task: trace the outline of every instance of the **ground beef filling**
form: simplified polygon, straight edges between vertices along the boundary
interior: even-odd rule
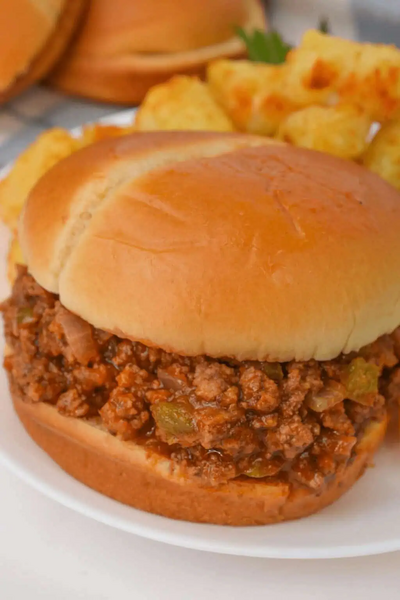
[[[27,402],[45,402],[55,405],[61,414],[82,419],[97,419],[113,434],[124,440],[134,440],[172,458],[191,476],[199,477],[205,484],[216,485],[240,476],[277,479],[316,489],[321,488],[344,462],[352,460],[355,445],[369,421],[383,419],[386,403],[399,394],[400,372],[397,368],[400,355],[400,330],[382,337],[359,352],[326,362],[317,361],[277,363],[218,360],[204,356],[184,357],[123,339],[93,327],[64,308],[56,296],[42,289],[24,268],[20,268],[11,296],[3,305],[6,339],[11,352],[4,360],[13,386]]]

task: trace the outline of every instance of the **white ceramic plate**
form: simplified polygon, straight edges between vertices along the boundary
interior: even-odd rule
[[[258,557],[289,558],[333,558],[368,555],[400,550],[400,445],[388,442],[379,452],[376,461],[376,468],[370,469],[349,493],[335,504],[316,515],[303,520],[264,527],[236,528],[194,524],[176,521],[138,511],[103,496],[78,482],[62,471],[27,435],[13,410],[4,371],[0,369],[0,391],[2,402],[0,425],[0,460],[25,481],[41,492],[68,507],[108,525],[151,539],[189,548],[222,553]],[[4,261],[9,235],[4,227],[0,227],[0,297],[5,297],[8,292]],[[123,124],[127,118],[127,112],[110,120]]]

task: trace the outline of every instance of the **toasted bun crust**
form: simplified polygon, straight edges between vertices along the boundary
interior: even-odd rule
[[[306,489],[291,490],[289,484],[277,482],[273,484],[244,478],[216,488],[203,487],[199,482],[185,478],[171,461],[130,442],[123,442],[88,421],[65,417],[59,414],[55,407],[43,403],[31,404],[23,401],[13,393],[14,405],[19,417],[30,436],[69,474],[94,489],[114,499],[139,509],[180,520],[238,526],[268,524],[307,516],[334,502],[350,488],[371,462],[373,454],[383,439],[386,429],[386,421],[371,423],[357,447],[354,460],[342,468],[322,492],[316,493]]]
[[[204,0],[200,3],[196,0],[162,0],[134,0],[116,0],[112,3],[107,0],[96,0],[92,4],[84,25],[74,45],[75,52],[107,57],[125,55],[138,52],[155,53],[165,53],[182,52],[220,43],[232,37],[232,24],[243,25],[248,17],[248,9],[244,0]]]
[[[0,0],[0,49],[1,53],[0,70],[0,103],[5,102],[45,76],[60,58],[78,25],[85,8],[88,4],[88,0]]]
[[[50,83],[66,92],[105,101],[129,104],[140,102],[149,88],[169,78],[174,74],[204,74],[206,63],[218,57],[241,57],[245,55],[244,43],[233,34],[233,28],[236,24],[248,29],[265,28],[265,15],[259,0],[205,0],[201,2],[186,0],[183,7],[181,0],[165,0],[161,3],[157,0],[119,0],[112,2],[108,0],[96,0],[91,6],[88,17],[80,35],[51,76]]]
[[[28,199],[21,221],[21,244],[30,272],[44,288],[59,294],[63,305],[95,326],[144,343],[187,355],[231,356],[241,360],[325,360],[356,350],[395,329],[400,323],[400,195],[393,187],[358,165],[323,154],[276,143],[266,138],[236,134],[185,132],[155,132],[116,138],[91,146],[61,161],[43,177]]]

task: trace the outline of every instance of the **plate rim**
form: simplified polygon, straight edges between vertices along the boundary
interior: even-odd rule
[[[297,547],[287,549],[266,545],[259,548],[248,549],[212,542],[212,548],[203,538],[165,532],[163,528],[149,527],[135,522],[131,523],[120,517],[111,516],[103,509],[91,506],[86,500],[76,500],[73,495],[60,490],[40,479],[29,471],[22,463],[7,452],[0,443],[0,463],[27,485],[54,501],[79,514],[113,528],[147,539],[178,547],[220,554],[258,558],[297,560],[324,560],[361,557],[378,555],[400,551],[400,539],[396,540],[366,543],[361,545],[354,544],[336,545],[334,549],[311,547],[305,552],[303,548]],[[87,488],[84,484],[76,480],[54,463],[62,472],[63,476],[70,478],[81,486]],[[121,504],[116,501],[88,488],[94,494],[99,495],[112,503]],[[151,515],[160,519],[168,521],[174,520],[158,515]],[[41,448],[37,447],[44,456],[52,460]],[[23,434],[28,436],[19,420],[17,425],[23,429]],[[227,529],[227,526],[214,525],[211,527]],[[132,511],[144,512],[131,507],[127,507]],[[279,523],[271,526],[279,527]],[[238,529],[233,526],[228,529]],[[267,525],[259,528],[271,527]],[[205,525],[197,523],[197,526]]]

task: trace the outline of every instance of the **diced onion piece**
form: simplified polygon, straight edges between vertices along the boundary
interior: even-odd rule
[[[87,365],[91,360],[95,360],[98,355],[98,349],[92,334],[92,328],[86,321],[66,310],[61,310],[57,316],[57,320],[60,324],[63,330],[65,337],[74,357],[82,364]]]
[[[167,371],[168,370],[158,369],[157,376],[158,374],[158,378],[163,385],[165,389],[175,391],[179,391],[184,387],[184,382]]]
[[[336,381],[330,380],[323,389],[315,393],[310,392],[307,396],[306,401],[307,406],[314,411],[320,413],[325,411],[331,408],[337,404],[343,401],[346,396],[346,391],[344,385]]]

